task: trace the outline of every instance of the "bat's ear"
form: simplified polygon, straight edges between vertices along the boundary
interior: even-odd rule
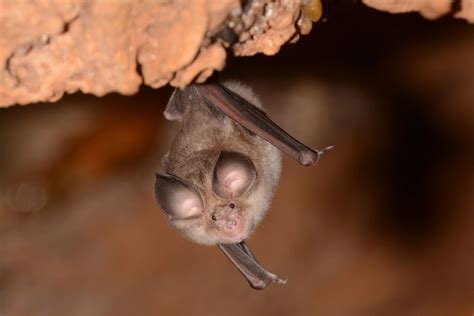
[[[239,153],[233,152],[222,152],[217,162],[214,170],[213,187],[214,192],[219,196],[223,198],[236,198],[242,195],[250,188],[256,177],[256,170],[251,160],[247,157]]]
[[[155,195],[160,208],[168,215],[173,218],[182,219],[198,216],[203,212],[203,203],[199,194],[190,186],[186,184],[180,179],[177,177],[170,175],[156,174],[155,191]]]

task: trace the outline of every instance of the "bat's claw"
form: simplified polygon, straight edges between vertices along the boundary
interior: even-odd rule
[[[274,283],[279,285],[283,285],[287,283],[288,279],[282,279],[280,278],[276,275],[267,271],[265,271],[267,274],[268,279],[265,280],[261,279],[257,281],[253,280],[248,280],[250,287],[257,290],[262,290],[266,288],[269,284]]]
[[[328,146],[321,150],[319,150],[317,151],[318,159],[319,161],[319,159],[321,156],[321,155],[330,150],[334,148],[334,146],[330,145],[332,146]]]
[[[272,282],[280,285],[283,285],[287,283],[288,279],[289,278],[282,279],[281,280],[278,276],[277,279],[276,279]]]
[[[329,146],[328,146],[321,150],[318,150],[318,156],[320,156],[327,151],[328,151],[334,148],[334,147],[335,146],[331,145]]]

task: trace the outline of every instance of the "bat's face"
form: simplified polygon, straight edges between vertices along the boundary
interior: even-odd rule
[[[255,193],[254,187],[256,183],[257,172],[254,165],[248,157],[236,152],[221,152],[213,168],[213,173],[210,181],[194,179],[183,179],[170,175],[157,175],[156,192],[157,201],[168,217],[170,224],[196,243],[209,245],[235,243],[239,242],[247,238],[253,230],[257,220],[250,201]]]

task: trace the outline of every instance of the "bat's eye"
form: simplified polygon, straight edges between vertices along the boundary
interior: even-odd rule
[[[231,209],[235,208],[235,204],[234,203],[230,203],[229,206]]]
[[[211,218],[213,221],[216,221],[217,219],[215,215],[212,215]]]

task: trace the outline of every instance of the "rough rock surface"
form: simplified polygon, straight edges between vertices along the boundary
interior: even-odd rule
[[[446,14],[450,11],[451,5],[452,0],[435,0],[437,1],[429,0],[362,0],[366,5],[370,6],[379,10],[386,11],[392,13],[418,12],[426,18],[434,19]]]
[[[474,0],[463,0],[461,3],[461,7],[459,11],[455,15],[456,17],[466,19],[469,23],[474,23]]]
[[[16,104],[26,104],[45,101],[56,101],[65,94],[80,91],[100,96],[113,92],[130,95],[136,92],[142,83],[155,88],[170,84],[176,87],[183,87],[194,81],[203,82],[215,71],[224,69],[227,55],[246,56],[262,53],[269,55],[277,54],[283,44],[298,40],[300,34],[309,34],[315,16],[320,16],[321,0],[254,0],[250,1],[232,0],[145,0],[136,2],[115,0],[46,0],[28,1],[0,0],[0,107]],[[367,6],[393,13],[417,11],[426,18],[436,18],[449,13],[474,23],[474,0],[460,0],[458,9],[453,8],[453,0],[362,0]]]
[[[419,12],[424,17],[430,19],[438,18],[449,13],[453,10],[458,11],[453,15],[456,17],[465,19],[472,23],[474,22],[474,0],[459,0],[460,9],[453,8],[455,1],[453,0],[361,0],[367,5],[376,9],[393,13]]]
[[[255,0],[243,7],[240,0],[166,0],[133,2],[114,0],[109,1],[53,0],[24,1],[2,0],[0,4],[0,87],[0,106],[58,100],[65,93],[80,91],[101,96],[110,92],[134,94],[142,83],[157,88],[169,83],[182,88],[194,80],[201,82],[208,78],[214,71],[223,69],[227,55],[226,48],[230,48],[235,55],[252,55],[260,52],[270,55],[277,53],[283,44],[294,39],[298,32],[309,33],[312,23],[300,13],[300,0]],[[223,30],[227,32],[227,37],[220,34]]]

